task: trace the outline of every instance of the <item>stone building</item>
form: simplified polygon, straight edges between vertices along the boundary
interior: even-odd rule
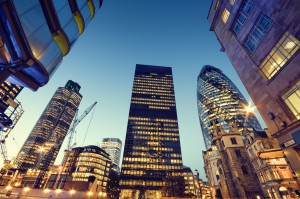
[[[258,177],[266,198],[273,198],[277,199],[290,198],[296,198],[300,193],[296,182],[293,177],[292,172],[289,166],[285,156],[276,139],[273,138],[267,133],[269,129],[265,129],[266,132],[263,131],[252,134],[247,134],[246,139],[247,137],[246,145],[247,151],[254,169]]]
[[[298,187],[300,183],[300,98],[299,92],[300,88],[300,69],[299,65],[300,59],[299,51],[300,43],[300,28],[299,23],[300,11],[300,5],[299,0],[286,0],[282,1],[278,0],[249,0],[213,0],[207,17],[211,25],[210,31],[214,31],[221,45],[221,50],[226,53],[246,88],[262,117],[270,130],[272,136],[277,139],[297,179]]]
[[[220,154],[220,158],[217,162],[218,172],[219,176],[218,183],[223,199],[250,199],[263,198],[263,193],[260,188],[258,180],[249,160],[248,155],[243,142],[242,137],[238,131],[236,126],[233,122],[233,130],[227,133],[223,129],[221,126],[214,123],[214,134],[213,139],[215,142],[218,150]]]
[[[221,159],[220,154],[214,141],[213,143],[208,150],[202,152],[202,154],[204,162],[204,168],[207,180],[208,180],[208,184],[211,188],[212,186],[212,195],[215,196],[220,195],[220,192],[218,180],[220,179],[219,170],[218,172],[217,162]]]

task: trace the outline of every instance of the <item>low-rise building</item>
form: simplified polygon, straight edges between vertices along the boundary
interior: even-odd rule
[[[247,139],[246,146],[249,157],[255,171],[258,177],[266,198],[273,198],[277,199],[290,198],[297,198],[300,193],[298,188],[297,183],[293,177],[293,174],[287,161],[285,156],[276,139],[271,137],[266,128],[265,130],[266,132],[262,131],[246,135]]]

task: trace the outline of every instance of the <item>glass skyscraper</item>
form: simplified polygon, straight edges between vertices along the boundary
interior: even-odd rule
[[[63,57],[67,55],[81,33],[82,34],[89,23],[94,17],[102,5],[102,0],[34,0],[8,0],[0,2],[0,65],[4,65],[7,67],[0,69],[0,85],[7,78],[12,83],[35,90],[46,84],[61,62]]]
[[[121,198],[132,198],[139,197],[160,198],[162,194],[161,190],[164,184],[164,179],[169,176],[181,176],[183,169],[180,142],[178,125],[175,98],[172,74],[172,69],[169,67],[143,65],[136,65],[129,115],[123,159],[121,173],[120,187],[122,191]]]
[[[66,87],[59,87],[56,91],[28,137],[17,156],[14,164],[15,168],[21,171],[26,171],[31,168],[39,170],[48,171],[50,166],[52,166],[55,160],[77,110],[82,98],[81,94],[79,93],[80,87],[76,82],[69,80],[65,86]]]
[[[122,141],[120,139],[116,138],[105,138],[102,140],[101,147],[101,148],[107,152],[108,153],[111,160],[113,164],[114,170],[115,168],[118,172],[119,170],[120,156],[122,144]]]
[[[212,121],[221,124],[225,132],[231,128],[230,123],[234,121],[237,123],[238,130],[240,131],[243,136],[244,131],[262,130],[260,125],[256,117],[253,113],[248,113],[244,110],[248,103],[239,90],[231,80],[219,69],[209,65],[205,65],[202,69],[198,77],[197,88],[197,97],[199,118],[206,148],[208,149],[211,145],[212,141],[213,127]]]

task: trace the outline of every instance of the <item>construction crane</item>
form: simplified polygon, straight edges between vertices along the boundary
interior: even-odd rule
[[[50,164],[51,157],[55,154],[54,153],[56,146],[56,140],[53,145],[51,147],[49,151],[46,155],[41,155],[39,162],[41,162],[43,158],[45,160],[43,164],[39,169],[40,171],[38,176],[34,184],[34,188],[40,188],[42,182]],[[77,117],[77,111],[73,120],[71,127],[67,133],[66,135],[70,134],[70,135],[67,148],[70,150],[73,136],[74,135],[76,126],[82,121],[95,106],[97,103],[98,102],[94,102],[91,106],[86,109],[82,115],[78,118]],[[40,163],[39,164],[38,162],[37,167],[40,167]],[[49,140],[50,136],[49,138],[46,140]]]
[[[67,135],[69,135],[69,138],[67,148],[66,150],[70,151],[72,147],[72,143],[73,137],[75,133],[75,129],[80,122],[87,116],[92,109],[96,106],[97,102],[94,102],[93,104],[84,111],[85,112],[81,114],[80,117],[77,118],[78,114],[78,111],[77,111],[74,119],[72,123],[71,127],[68,132]]]

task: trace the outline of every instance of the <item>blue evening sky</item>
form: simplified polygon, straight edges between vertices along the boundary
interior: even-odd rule
[[[237,75],[225,54],[220,52],[220,46],[213,32],[209,31],[210,26],[207,20],[207,16],[211,1],[205,0],[104,0],[103,6],[70,52],[64,59],[60,67],[46,86],[41,88],[36,93],[24,88],[18,99],[22,103],[25,113],[13,131],[7,142],[8,148],[8,154],[11,159],[16,155],[47,104],[57,88],[64,85],[70,79],[77,82],[81,85],[82,102],[79,109],[83,111],[95,101],[98,102],[84,145],[99,144],[104,137],[116,137],[121,139],[124,144],[135,66],[137,64],[143,64],[163,66],[169,66],[173,67],[173,73],[182,152],[184,164],[194,169],[198,169],[201,177],[205,179],[203,165],[202,152],[205,148],[203,140],[198,117],[196,93],[197,77],[203,65],[208,64],[218,67],[224,71],[240,89],[248,100],[249,97]],[[88,128],[92,112],[78,125],[76,139],[78,146],[82,145],[83,138]],[[66,141],[58,156],[57,165],[61,162],[63,151],[65,147]]]

